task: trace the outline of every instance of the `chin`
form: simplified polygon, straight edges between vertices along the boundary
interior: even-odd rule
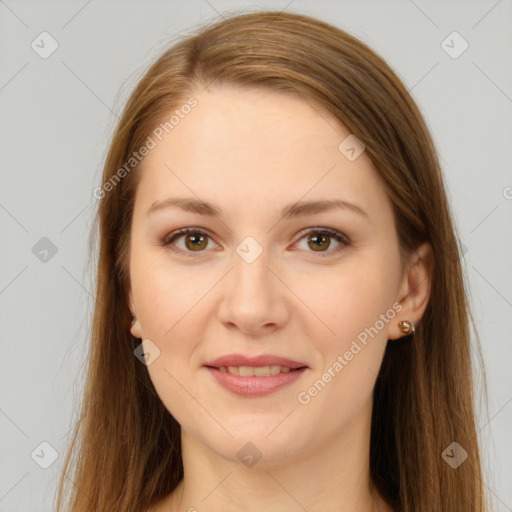
[[[206,440],[206,445],[220,456],[229,461],[250,468],[254,466],[260,467],[271,466],[293,462],[301,452],[302,443],[290,432],[283,432],[285,435],[274,437],[275,431],[268,435],[271,430],[265,430],[258,431],[253,430],[245,435],[239,431],[232,439],[225,436],[210,441]]]

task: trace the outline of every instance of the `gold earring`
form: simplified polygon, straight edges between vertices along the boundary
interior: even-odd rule
[[[415,323],[412,321],[403,320],[405,321],[400,321],[398,325],[400,329],[405,335],[412,334],[415,332]]]

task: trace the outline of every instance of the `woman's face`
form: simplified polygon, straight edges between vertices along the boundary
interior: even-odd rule
[[[351,135],[326,113],[295,97],[274,92],[224,87],[194,95],[198,104],[163,137],[143,160],[133,215],[130,260],[130,304],[137,319],[130,332],[144,341],[149,373],[161,401],[182,426],[182,432],[216,453],[234,461],[248,454],[263,458],[260,462],[293,460],[296,456],[310,454],[340,438],[355,440],[350,434],[368,424],[372,400],[372,392],[388,338],[400,338],[396,323],[407,316],[397,314],[400,300],[405,295],[392,209],[367,154],[346,137]],[[241,367],[258,366],[261,376],[236,376],[208,367],[215,359],[232,354],[253,358],[264,355],[271,359],[234,364]],[[320,201],[347,201],[356,207],[339,207],[303,206]],[[280,368],[278,357],[291,360],[304,369],[289,372]],[[188,208],[166,203],[170,198],[189,201]],[[276,377],[266,375],[265,365],[283,373]],[[191,233],[173,235],[182,228],[191,228]],[[226,385],[220,383],[222,376],[230,382]],[[329,228],[331,234],[315,231]]]

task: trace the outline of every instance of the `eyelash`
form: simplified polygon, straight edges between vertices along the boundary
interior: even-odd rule
[[[322,227],[324,228],[309,228],[300,232],[300,236],[299,241],[306,237],[307,235],[314,234],[326,235],[343,244],[335,249],[330,251],[308,251],[316,254],[320,257],[327,257],[338,252],[351,244],[351,240],[344,234],[334,229]],[[161,245],[176,253],[184,254],[189,257],[194,257],[194,251],[190,251],[176,250],[171,248],[171,244],[176,240],[187,234],[197,234],[211,238],[204,230],[197,228],[183,228],[166,236],[161,243]],[[196,251],[200,253],[205,251]]]

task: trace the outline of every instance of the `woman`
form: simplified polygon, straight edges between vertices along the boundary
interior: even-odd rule
[[[100,240],[96,303],[89,368],[82,411],[67,458],[58,498],[58,510],[86,511],[277,510],[403,511],[486,512],[474,413],[469,321],[473,322],[467,299],[454,227],[436,151],[421,113],[391,68],[367,46],[340,29],[304,15],[268,11],[234,16],[204,28],[174,45],[151,66],[128,100],[110,146],[101,186],[97,191]],[[63,509],[67,485],[70,491],[68,508]]]

